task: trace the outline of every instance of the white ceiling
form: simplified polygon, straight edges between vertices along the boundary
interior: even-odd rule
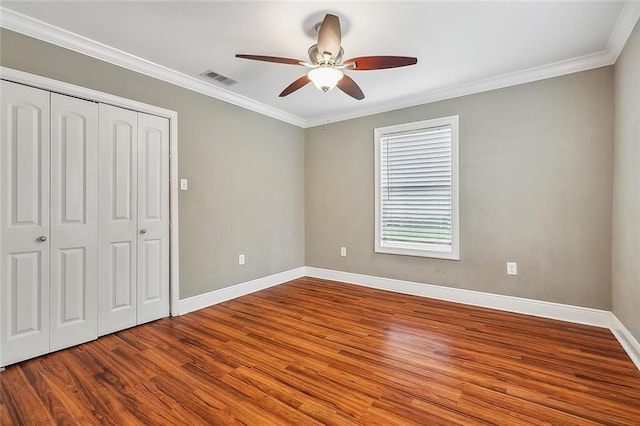
[[[55,42],[115,63],[150,69],[157,65],[156,70],[147,72],[232,102],[304,126],[351,117],[605,65],[613,62],[638,18],[640,3],[612,1],[454,2],[317,2],[311,1],[289,2],[206,2],[167,1],[119,2],[82,1],[78,2],[25,2],[3,1],[2,26]],[[345,58],[372,55],[397,55],[418,57],[417,66],[388,70],[348,72],[364,91],[366,98],[360,102],[336,90],[324,94],[310,84],[283,99],[277,96],[287,85],[307,71],[303,67],[242,60],[234,57],[236,53],[273,55],[307,60],[306,50],[315,42],[312,28],[328,12],[338,15],[342,22]],[[239,81],[235,86],[224,86],[202,81],[198,75],[209,68]],[[59,28],[43,26],[27,16]]]

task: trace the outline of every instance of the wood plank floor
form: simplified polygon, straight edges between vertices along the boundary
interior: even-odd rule
[[[8,367],[0,376],[0,425],[60,424],[221,424],[266,425],[270,424],[401,425],[546,424],[569,425],[617,424],[640,425],[640,373],[608,330],[381,291],[318,279],[304,278],[176,318],[166,319],[110,335],[89,343]]]

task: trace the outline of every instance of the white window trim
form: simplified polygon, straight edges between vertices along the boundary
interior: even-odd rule
[[[378,128],[374,129],[375,173],[375,252],[380,253],[424,257],[452,260],[459,260],[459,145],[458,127],[459,115],[451,116],[421,121]],[[403,247],[394,247],[394,243],[381,244],[382,217],[381,212],[381,174],[380,170],[381,158],[381,138],[384,134],[410,131],[430,127],[444,126],[451,125],[452,147],[451,145],[452,159],[452,234],[451,250],[435,245],[425,247],[429,248],[409,248],[406,244],[402,244]]]

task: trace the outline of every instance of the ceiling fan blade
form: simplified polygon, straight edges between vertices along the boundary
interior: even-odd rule
[[[358,100],[362,100],[365,96],[361,89],[354,80],[345,74],[339,82],[338,80],[337,87],[345,93],[354,98]]]
[[[285,64],[298,65],[304,62],[296,59],[279,57],[259,55],[236,54],[235,56],[238,58],[254,60],[268,62]]]
[[[284,97],[288,95],[301,88],[307,84],[311,82],[311,80],[306,76],[308,75],[303,75],[288,86],[280,93],[279,97]]]
[[[364,57],[360,57],[354,58],[344,61],[344,65],[348,67],[352,63],[356,65],[350,69],[357,70],[375,70],[409,66],[417,63],[417,58],[400,56],[368,56]]]
[[[319,54],[323,55],[325,51],[330,53],[333,60],[339,54],[341,46],[341,31],[339,18],[336,16],[331,14],[327,14],[322,22],[318,32],[318,41],[317,46]]]

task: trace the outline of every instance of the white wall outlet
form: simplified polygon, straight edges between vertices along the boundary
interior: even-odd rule
[[[514,276],[518,274],[517,269],[517,263],[515,262],[507,262],[507,275],[514,275]]]
[[[340,254],[342,257],[346,257],[347,255],[347,251],[346,247],[341,247],[340,250]]]
[[[186,179],[180,179],[180,188],[183,192],[184,191],[188,190],[188,180]]]
[[[244,254],[240,254],[238,258],[238,264],[240,265],[244,265],[245,263],[245,256]]]

